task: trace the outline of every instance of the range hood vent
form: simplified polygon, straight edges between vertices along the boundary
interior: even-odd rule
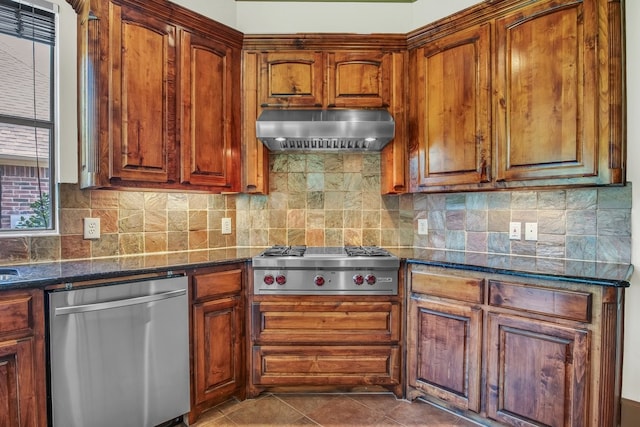
[[[395,130],[395,123],[388,111],[380,109],[374,110],[264,110],[256,122],[256,136],[272,151],[322,151],[326,152],[347,151],[379,151],[394,138]]]

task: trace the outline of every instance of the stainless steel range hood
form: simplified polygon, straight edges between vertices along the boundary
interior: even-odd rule
[[[256,122],[257,137],[272,151],[322,151],[326,152],[347,151],[379,151],[394,138],[395,130],[395,123],[388,111],[380,109],[370,110],[264,110]]]

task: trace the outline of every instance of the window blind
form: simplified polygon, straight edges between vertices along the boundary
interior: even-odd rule
[[[52,11],[41,8],[31,3],[20,2],[9,0],[0,0],[0,33],[6,34],[51,45],[55,45],[55,15]],[[53,5],[49,4],[48,5],[53,11]]]

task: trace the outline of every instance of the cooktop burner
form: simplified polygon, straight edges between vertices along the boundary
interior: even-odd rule
[[[293,246],[275,245],[262,252],[261,256],[270,257],[314,257],[337,256],[362,257],[379,257],[392,256],[389,252],[376,246],[355,246],[333,247],[309,247],[302,245]]]
[[[281,256],[303,256],[306,250],[306,246],[288,246],[276,245],[269,248],[262,253],[263,256],[272,256],[276,257]]]

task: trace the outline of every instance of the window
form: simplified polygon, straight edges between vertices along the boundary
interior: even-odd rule
[[[54,230],[55,181],[53,177],[55,124],[54,106],[55,22],[54,5],[38,0],[20,1],[0,0],[0,233],[4,232]]]

